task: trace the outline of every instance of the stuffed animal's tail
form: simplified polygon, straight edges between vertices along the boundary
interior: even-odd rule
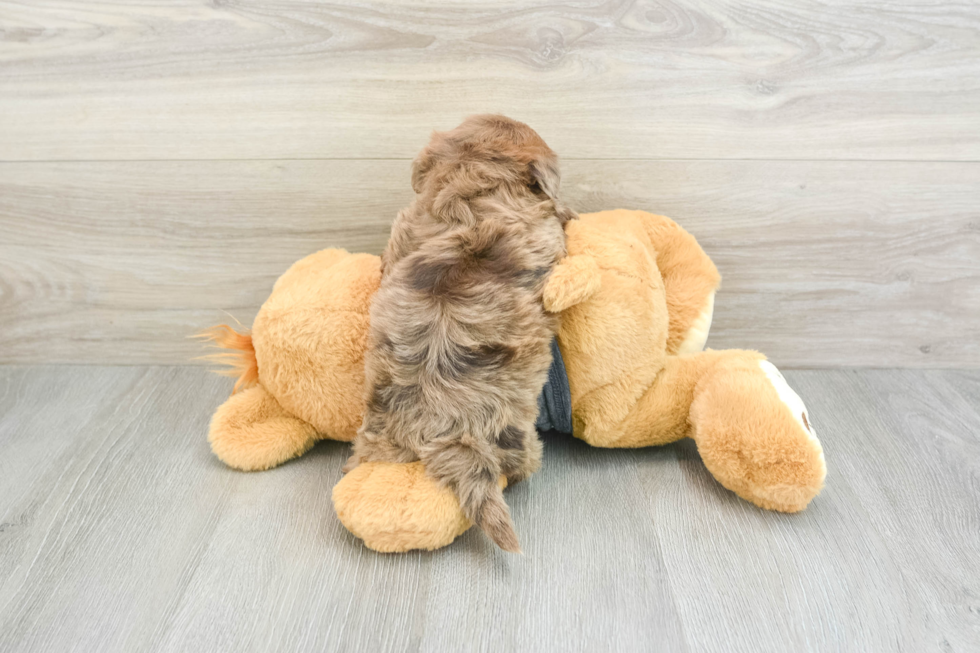
[[[421,457],[428,474],[451,489],[457,495],[463,513],[480,528],[502,549],[509,552],[520,553],[519,543],[499,480],[500,470],[497,461],[478,452],[478,447],[468,446],[465,442],[470,436],[464,436],[464,442],[438,448]]]
[[[207,355],[198,358],[227,366],[229,369],[215,370],[216,373],[226,376],[237,377],[233,393],[253,385],[258,382],[258,366],[251,335],[247,333],[239,333],[225,323],[210,328],[191,337],[199,338],[212,342],[216,347],[232,351]]]

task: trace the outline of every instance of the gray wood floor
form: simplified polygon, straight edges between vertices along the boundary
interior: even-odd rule
[[[526,554],[516,557],[500,553],[475,531],[439,552],[381,556],[366,549],[338,524],[329,499],[348,445],[323,442],[304,458],[267,473],[231,472],[210,455],[204,437],[209,414],[228,391],[228,382],[194,367],[0,367],[0,651],[469,651],[511,650],[874,651],[977,651],[980,624],[980,371],[787,371],[786,376],[806,400],[827,454],[827,488],[805,513],[793,516],[765,512],[735,498],[708,477],[691,442],[660,448],[624,451],[596,450],[564,437],[548,436],[543,471],[508,493]]]

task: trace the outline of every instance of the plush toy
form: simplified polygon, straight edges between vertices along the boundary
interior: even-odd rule
[[[557,357],[563,363],[571,405],[571,434],[596,447],[644,447],[693,437],[706,467],[723,486],[762,508],[787,512],[801,511],[822,488],[826,470],[822,451],[804,404],[775,367],[756,351],[704,350],[720,275],[692,236],[667,218],[638,211],[616,210],[584,215],[567,225],[567,256],[554,271],[544,291],[545,309],[562,314]],[[214,414],[208,436],[213,451],[226,465],[243,470],[264,470],[307,452],[318,439],[352,440],[361,421],[364,389],[363,355],[366,345],[369,303],[380,282],[379,257],[329,249],[299,260],[281,277],[255,319],[250,335],[239,334],[222,325],[208,333],[219,345],[238,351],[226,355],[236,364],[237,390]],[[343,478],[332,493],[341,522],[373,550],[395,551],[444,547],[470,526],[452,493],[427,477],[421,463],[364,463]]]

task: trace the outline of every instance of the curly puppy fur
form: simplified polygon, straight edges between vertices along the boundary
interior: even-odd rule
[[[366,413],[345,471],[364,461],[423,462],[429,474],[457,494],[464,513],[506,551],[519,551],[517,538],[498,480],[504,474],[510,484],[522,480],[540,467],[541,445],[534,427],[539,396],[551,362],[550,342],[558,327],[557,316],[545,312],[541,299],[546,279],[565,253],[564,222],[576,216],[558,200],[559,175],[557,156],[529,126],[501,116],[472,116],[451,132],[434,133],[430,142],[413,163],[412,182],[417,198],[397,216],[382,261],[383,279],[371,307],[371,325],[366,361]]]

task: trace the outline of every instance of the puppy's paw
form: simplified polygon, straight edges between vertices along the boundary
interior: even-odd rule
[[[342,468],[342,473],[346,475],[358,466],[362,462],[360,457],[356,454],[350,456]]]
[[[549,278],[544,290],[543,298],[545,310],[555,314],[587,300],[598,291],[601,285],[601,273],[594,259],[588,255],[581,254],[569,256],[562,260],[554,270]]]

